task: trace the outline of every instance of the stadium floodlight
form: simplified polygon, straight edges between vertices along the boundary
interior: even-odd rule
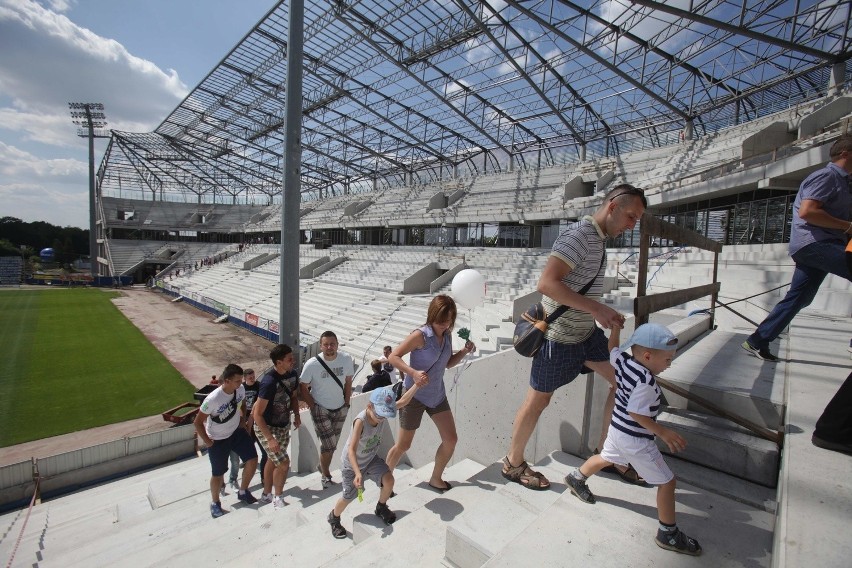
[[[103,103],[68,102],[70,114],[73,123],[78,126],[78,136],[89,139],[89,218],[90,232],[89,239],[90,271],[94,282],[98,276],[98,258],[96,224],[96,193],[94,159],[94,138],[107,138],[111,135],[105,129],[107,122]]]

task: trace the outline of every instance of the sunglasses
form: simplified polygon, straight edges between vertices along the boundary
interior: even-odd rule
[[[614,195],[609,198],[610,202],[621,196],[626,195],[631,195],[640,197],[643,205],[643,207],[647,208],[647,200],[644,193],[644,190],[634,187],[630,185],[622,185],[617,191]]]

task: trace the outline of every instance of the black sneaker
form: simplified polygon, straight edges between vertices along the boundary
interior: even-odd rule
[[[255,504],[258,500],[247,490],[243,491],[238,491],[238,500],[245,503],[250,504]]]
[[[771,353],[768,348],[761,348],[759,349],[754,347],[746,340],[740,346],[749,353],[763,360],[770,362],[777,362],[781,359]]]
[[[328,521],[331,526],[331,530],[333,537],[337,539],[341,539],[346,538],[347,534],[346,529],[342,526],[340,516],[335,516],[333,510],[329,514],[327,518]]]
[[[385,503],[377,503],[375,513],[378,516],[383,520],[386,525],[390,525],[394,523],[397,518],[395,513],[389,509]]]
[[[819,437],[815,433],[812,436],[812,444],[817,447],[850,455],[852,455],[852,443],[848,442],[846,443],[829,441]]]
[[[654,541],[657,545],[664,549],[695,556],[702,554],[702,549],[698,541],[686,535],[679,529],[669,532],[659,529]]]
[[[572,494],[573,494],[583,501],[590,504],[594,504],[596,501],[595,497],[588,487],[585,481],[574,478],[570,473],[564,480],[569,487]]]

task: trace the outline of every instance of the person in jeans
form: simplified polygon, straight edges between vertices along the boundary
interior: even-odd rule
[[[772,362],[778,361],[778,357],[770,352],[769,344],[776,339],[800,311],[812,302],[826,276],[830,273],[848,279],[852,279],[846,266],[844,249],[852,232],[850,178],[852,171],[852,135],[847,134],[840,137],[830,148],[830,163],[808,176],[802,183],[793,205],[793,220],[789,245],[789,252],[796,266],[788,292],[758,327],[742,344],[742,348],[758,358]]]

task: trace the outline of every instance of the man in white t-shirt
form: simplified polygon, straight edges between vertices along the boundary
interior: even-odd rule
[[[233,450],[245,464],[237,499],[250,504],[258,501],[247,489],[256,469],[257,463],[257,455],[253,442],[246,429],[243,403],[246,397],[243,381],[243,369],[236,364],[228,364],[219,379],[219,387],[206,396],[200,407],[194,423],[198,435],[207,447],[212,473],[210,484],[212,499],[210,509],[212,518],[218,518],[226,512],[222,509],[220,501],[220,491],[224,484],[224,475],[228,470],[229,453]]]
[[[323,487],[328,487],[332,482],[329,468],[333,454],[336,449],[349,408],[352,391],[352,381],[354,373],[354,364],[350,356],[338,351],[338,338],[332,331],[325,331],[320,338],[321,354],[308,360],[304,365],[300,379],[301,398],[308,404],[320,444],[320,462],[318,468],[321,474]]]

